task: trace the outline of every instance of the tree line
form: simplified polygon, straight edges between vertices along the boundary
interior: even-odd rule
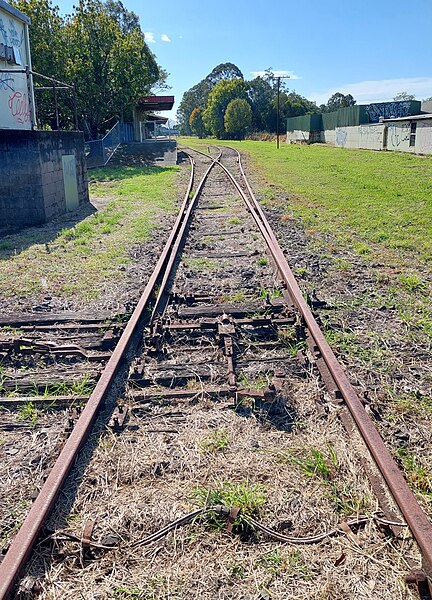
[[[12,0],[13,5],[31,18],[30,39],[34,71],[75,86],[76,91],[79,126],[91,140],[106,132],[118,119],[131,120],[134,102],[141,96],[149,93],[153,85],[164,88],[167,74],[159,65],[144,39],[138,16],[125,8],[120,0],[79,0],[70,15],[60,16],[58,7],[52,5],[51,0]],[[51,91],[36,91],[39,127],[55,128],[54,102]],[[73,99],[69,93],[59,92],[61,128],[73,127]]]
[[[188,135],[193,133],[201,137],[213,135],[220,139],[243,139],[246,134],[252,132],[262,132],[275,133],[277,126],[277,81],[270,68],[262,76],[258,76],[250,81],[246,81],[240,69],[232,63],[224,63],[217,66],[203,80],[184,93],[177,114],[181,134]],[[345,106],[353,106],[356,102],[350,94],[344,95],[338,92],[331,97],[326,105],[320,106],[288,88],[282,80],[279,96],[280,124],[280,132],[286,132],[286,121],[290,117],[333,111]]]

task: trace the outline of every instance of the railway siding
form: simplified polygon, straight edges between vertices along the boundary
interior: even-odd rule
[[[230,149],[211,151],[220,162],[209,172],[196,206],[191,224],[178,225],[179,237],[173,248],[182,252],[165,278],[170,288],[160,288],[144,338],[143,354],[135,359],[112,428],[103,433],[103,419],[98,420],[101,443],[88,454],[89,466],[79,462],[68,480],[72,493],[66,505],[58,502],[50,526],[54,532],[34,552],[20,588],[45,597],[76,597],[76,593],[124,598],[136,595],[153,598],[219,597],[296,597],[299,592],[311,597],[348,597],[354,588],[358,598],[414,598],[414,590],[403,585],[403,575],[420,562],[419,552],[343,403],[341,391],[360,426],[364,411],[342,370],[326,354],[325,338],[318,332],[276,246],[269,255],[259,230],[271,241],[273,235],[261,215],[256,226],[251,214],[261,210],[250,200],[243,204],[244,182],[236,188],[219,165],[223,163],[238,175],[236,156]],[[406,508],[412,499],[401,491],[410,522],[431,524],[411,503],[412,515]],[[209,161],[194,153],[194,159],[202,173]],[[310,304],[323,309],[325,304],[311,293]],[[155,546],[159,530],[173,522],[174,534],[169,527]],[[229,522],[226,530],[221,505],[227,506]],[[320,543],[319,548],[303,546],[307,541]],[[375,445],[382,442],[371,432]],[[179,526],[194,517],[192,525]]]

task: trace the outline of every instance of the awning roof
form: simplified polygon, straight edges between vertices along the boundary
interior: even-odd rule
[[[401,117],[395,117],[391,118],[383,119],[383,122],[406,121],[421,120],[428,119],[432,119],[432,114],[428,113],[425,114],[413,115],[412,115]]]
[[[142,109],[150,111],[157,111],[172,110],[174,103],[174,96],[143,96],[138,100],[137,105]]]

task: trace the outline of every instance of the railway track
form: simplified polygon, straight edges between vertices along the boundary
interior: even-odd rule
[[[329,347],[304,298],[246,178],[236,150],[212,147],[207,154],[188,149],[194,167],[177,221],[141,299],[125,328],[108,337],[111,341],[122,334],[114,349],[105,347],[86,332],[87,346],[76,339],[65,344],[38,337],[29,339],[25,330],[2,342],[8,355],[38,351],[98,363],[104,367],[88,400],[83,396],[82,408],[59,455],[0,564],[0,598],[7,598],[30,556],[24,579],[35,596],[50,597],[42,577],[49,559],[63,576],[62,597],[76,597],[75,583],[85,565],[97,562],[106,574],[113,552],[132,565],[144,561],[141,548],[162,538],[194,518],[194,528],[210,513],[210,525],[223,523],[246,544],[260,541],[298,545],[327,543],[342,534],[355,545],[382,543],[388,553],[375,565],[382,578],[374,597],[412,597],[395,595],[398,585],[394,572],[384,573],[381,565],[398,560],[410,581],[424,598],[429,593],[432,570],[432,525],[416,500],[340,364]],[[104,403],[120,450],[115,473],[90,464],[85,476],[90,483],[75,489],[67,508],[87,515],[80,520],[81,534],[46,526],[61,490],[73,486],[74,479],[85,477],[79,464],[66,481]],[[188,592],[153,597],[248,597],[228,595],[222,584],[218,588],[203,584]],[[105,589],[102,575],[94,568],[88,577],[87,590]],[[205,545],[198,543],[199,551],[191,550],[191,541],[179,537],[184,553],[199,561]],[[226,499],[240,497],[249,499],[241,509]],[[184,515],[192,496],[201,507]],[[346,560],[345,551],[332,560],[336,568]],[[181,550],[171,554],[185,569]],[[70,557],[80,558],[71,566]]]

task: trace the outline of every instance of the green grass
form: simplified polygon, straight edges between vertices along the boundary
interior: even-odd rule
[[[39,412],[38,411],[33,402],[29,401],[29,402],[23,405],[18,411],[17,416],[18,420],[29,423],[31,426],[35,426],[37,422]]]
[[[217,261],[209,258],[204,257],[202,258],[186,258],[182,260],[185,266],[194,271],[201,272],[213,272],[219,269],[220,265]]]
[[[202,486],[197,487],[192,490],[192,497],[198,506],[205,507],[210,507],[218,505],[229,507],[240,507],[242,514],[255,515],[263,505],[267,502],[267,498],[264,485],[258,484],[254,484],[248,481],[240,482],[234,482],[226,481],[220,483],[218,487],[210,488]],[[223,528],[226,523],[225,519],[217,517],[216,515],[210,515],[209,524],[218,528]]]
[[[200,450],[203,454],[212,454],[224,450],[229,446],[230,442],[230,437],[228,431],[224,428],[218,428],[213,431],[200,440],[198,443]]]
[[[105,207],[72,227],[62,229],[57,236],[47,242],[45,230],[36,228],[23,231],[8,237],[7,242],[0,247],[0,296],[30,296],[40,293],[58,296],[76,297],[80,300],[89,301],[100,296],[111,281],[118,281],[125,276],[124,269],[131,261],[128,250],[132,245],[147,241],[158,226],[160,214],[172,214],[176,212],[177,200],[176,186],[178,167],[112,167],[91,171],[90,196],[108,199]],[[16,248],[16,254],[10,252],[10,248]]]
[[[326,454],[316,448],[285,450],[278,453],[279,459],[283,462],[297,466],[303,473],[309,477],[318,477],[325,480],[331,480],[338,468],[338,462],[336,453],[333,447],[329,445]]]
[[[405,448],[399,448],[396,453],[398,458],[401,462],[408,480],[408,481],[417,493],[425,497],[426,500],[432,501],[432,472],[429,471],[424,467],[419,464],[417,457]]]
[[[369,244],[377,244],[389,249],[409,251],[428,263],[432,261],[432,180],[430,176],[432,165],[432,157],[419,157],[410,154],[335,148],[317,144],[306,146],[282,144],[278,151],[273,142],[244,141],[240,143],[229,141],[229,145],[248,153],[266,180],[278,186],[291,195],[295,213],[309,225],[322,231],[330,231],[348,243],[352,233],[362,239],[355,240],[365,246],[356,248],[359,253],[368,252]]]

